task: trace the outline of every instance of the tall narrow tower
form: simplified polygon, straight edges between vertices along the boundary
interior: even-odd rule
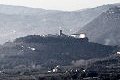
[[[62,30],[60,30],[60,36],[62,36]]]

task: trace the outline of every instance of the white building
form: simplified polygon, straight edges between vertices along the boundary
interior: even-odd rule
[[[75,38],[79,38],[83,39],[86,38],[86,34],[85,33],[81,33],[79,34],[72,34],[71,36]]]

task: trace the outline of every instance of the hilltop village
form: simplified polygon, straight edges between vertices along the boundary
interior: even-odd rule
[[[59,34],[54,35],[50,34],[46,35],[31,35],[31,38],[32,37],[36,38],[34,37],[39,38],[38,42],[41,43],[53,43],[51,42],[56,43],[61,43],[62,42],[71,43],[75,42],[73,43],[80,42],[88,42],[89,41],[87,37],[86,38],[86,34],[83,33],[79,34],[75,34],[67,35],[62,32],[62,30],[60,30]],[[26,42],[30,42],[30,40],[26,40],[23,38],[19,38],[14,41],[16,42],[20,42],[25,41]],[[35,40],[31,40],[32,42]],[[26,36],[29,37],[30,37],[30,36]],[[36,41],[37,43],[37,40]]]

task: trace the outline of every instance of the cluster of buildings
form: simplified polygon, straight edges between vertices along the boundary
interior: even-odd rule
[[[81,38],[82,39],[87,38],[85,33],[82,33],[78,34],[72,34],[69,36],[76,38]],[[62,36],[68,36],[64,34],[63,35],[62,31],[61,29],[59,35]]]

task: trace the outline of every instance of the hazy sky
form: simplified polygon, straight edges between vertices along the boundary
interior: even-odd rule
[[[74,10],[79,10],[80,9],[94,7],[99,6],[105,4],[107,4],[120,3],[120,0],[0,0],[0,4],[16,5],[25,6],[37,8],[51,9],[58,10],[65,10],[69,11]]]

